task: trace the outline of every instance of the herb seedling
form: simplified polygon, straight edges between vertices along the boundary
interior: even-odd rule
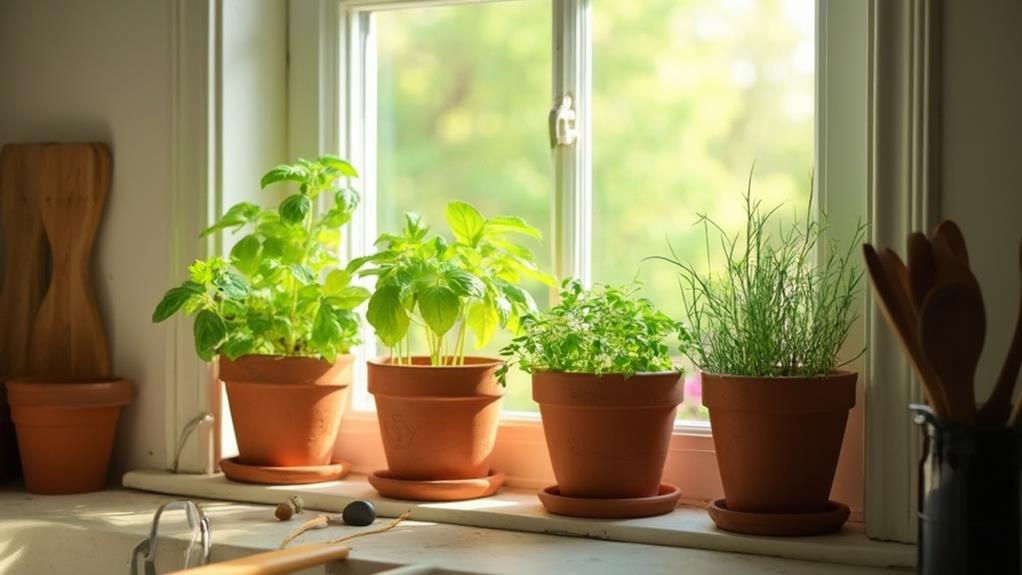
[[[413,324],[422,328],[428,348],[431,365],[458,365],[464,363],[467,330],[473,331],[476,348],[481,348],[491,340],[498,328],[518,329],[520,317],[538,310],[532,296],[518,285],[525,276],[553,285],[553,278],[538,270],[530,250],[510,240],[511,233],[541,239],[540,232],[520,218],[509,216],[485,217],[465,202],[451,202],[446,209],[447,221],[454,239],[451,243],[441,235],[433,235],[416,214],[407,213],[401,234],[382,234],[375,244],[382,248],[378,253],[353,260],[347,268],[352,273],[369,263],[373,266],[358,273],[377,277],[376,288],[368,304],[367,319],[382,342],[390,348],[393,361],[399,364],[412,364],[408,330]]]
[[[689,356],[700,369],[713,373],[744,376],[769,377],[825,375],[839,367],[838,354],[857,315],[856,304],[863,272],[852,264],[852,254],[865,235],[865,225],[858,227],[847,249],[840,249],[836,241],[828,241],[822,261],[818,261],[819,241],[828,229],[811,218],[812,202],[803,221],[771,233],[768,226],[779,206],[767,211],[751,195],[751,184],[744,195],[746,222],[744,242],[739,234],[730,236],[712,219],[702,215],[708,260],[711,248],[711,228],[718,233],[724,259],[723,269],[719,273],[701,274],[688,263],[680,261],[671,247],[671,257],[655,256],[651,258],[669,262],[678,268],[680,286],[692,337]]]
[[[636,296],[642,284],[626,286],[597,285],[590,290],[585,290],[577,279],[568,279],[563,282],[558,305],[544,313],[523,318],[523,333],[501,351],[501,355],[511,358],[497,372],[500,382],[505,381],[509,369],[514,365],[526,372],[544,371],[601,374],[609,373],[631,375],[642,372],[660,372],[674,370],[666,340],[683,331],[681,325],[656,309],[650,301]]]
[[[337,185],[339,179],[357,177],[357,172],[348,162],[334,156],[324,156],[315,161],[301,160],[294,164],[277,166],[261,178],[262,188],[281,182],[297,183],[299,191],[286,197],[275,211],[245,202],[233,206],[218,222],[203,232],[203,236],[222,230],[251,230],[232,247],[229,259],[218,257],[195,261],[189,268],[190,279],[166,293],[151,316],[154,322],[164,321],[180,310],[189,315],[195,314],[194,336],[197,355],[208,362],[221,353],[232,359],[249,354],[322,357],[331,362],[358,342],[359,319],[353,310],[370,296],[367,288],[351,285],[351,273],[339,267],[338,253],[342,226],[348,222],[360,198],[354,190]],[[313,203],[323,194],[331,194],[332,206],[318,214],[314,213]]]

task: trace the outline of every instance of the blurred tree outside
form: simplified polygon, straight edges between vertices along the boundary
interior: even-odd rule
[[[666,254],[669,240],[680,257],[705,270],[718,263],[707,257],[699,214],[707,214],[732,231],[743,229],[742,196],[754,162],[753,194],[768,206],[784,203],[783,215],[802,214],[809,202],[814,143],[814,0],[593,0],[593,281],[607,283],[646,282],[645,295],[674,317],[684,321],[676,275],[667,265],[639,262],[647,255]],[[399,229],[404,211],[416,211],[438,231],[447,231],[443,208],[454,198],[472,203],[486,215],[511,214],[523,217],[550,238],[553,197],[553,167],[547,131],[547,115],[552,103],[552,8],[550,0],[515,1],[395,10],[375,13],[378,60],[378,224],[381,232]],[[505,409],[535,412],[528,376],[520,373],[510,381]],[[681,419],[705,421],[696,372],[689,367]],[[546,242],[534,246],[540,266],[550,271],[553,246]],[[550,292],[540,284],[528,286],[542,307]],[[510,336],[504,335],[479,354],[494,355]]]

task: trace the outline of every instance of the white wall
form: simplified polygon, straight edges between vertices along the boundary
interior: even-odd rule
[[[169,198],[171,105],[170,96],[170,0],[89,0],[3,0],[0,4],[0,143],[54,141],[101,141],[110,145],[113,155],[112,187],[95,250],[94,281],[110,340],[114,371],[136,383],[136,402],[125,413],[118,440],[116,467],[163,467],[165,459],[163,431],[166,346],[164,330],[150,325],[150,313],[168,283],[169,240],[168,215]]]
[[[985,0],[978,2],[944,0],[943,175],[942,216],[958,221],[968,241],[973,267],[984,291],[988,329],[985,349],[976,381],[979,400],[985,400],[995,381],[1008,346],[1018,310],[1020,289],[1019,242],[1022,237],[1022,60],[1022,4],[1016,0]]]

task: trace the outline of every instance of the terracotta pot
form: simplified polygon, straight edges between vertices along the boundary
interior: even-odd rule
[[[285,467],[327,465],[331,463],[334,444],[350,391],[354,355],[338,356],[334,364],[317,358],[251,355],[232,360],[221,357],[219,374],[225,385],[239,451],[238,462],[247,465]]]
[[[548,448],[560,495],[565,497],[614,499],[650,497],[658,494],[673,427],[677,406],[683,400],[683,386],[680,374],[676,372],[636,374],[632,376],[545,372],[537,372],[532,375],[534,401],[539,403]]]
[[[501,360],[479,357],[466,357],[464,366],[430,366],[428,357],[412,357],[413,365],[394,365],[387,357],[368,362],[368,390],[374,395],[390,478],[427,481],[480,478],[490,476],[490,462],[498,428],[503,392],[494,375],[501,364]]]
[[[13,379],[5,383],[16,429],[26,487],[29,492],[41,494],[66,494],[96,491],[105,489],[111,453],[121,406],[131,403],[132,385],[124,379],[103,379],[55,380],[38,379]]]
[[[842,443],[849,410],[854,406],[857,373],[840,371],[827,376],[765,378],[702,374],[703,404],[708,408],[727,509],[747,513],[823,513],[832,507],[828,500]]]

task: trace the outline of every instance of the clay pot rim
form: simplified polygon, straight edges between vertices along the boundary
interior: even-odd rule
[[[677,370],[649,372],[636,372],[631,374],[627,374],[622,372],[610,372],[599,374],[592,372],[579,372],[565,371],[543,370],[536,370],[530,374],[534,376],[539,375],[552,375],[574,377],[590,379],[595,378],[614,377],[612,378],[622,377],[627,380],[637,377],[650,376],[659,376],[676,375],[680,378],[684,375],[683,371]]]
[[[114,377],[98,378],[44,377],[11,378],[4,383],[7,390],[8,403],[13,407],[87,408],[94,407],[119,406],[129,404],[134,396],[133,386],[127,379]]]
[[[673,408],[684,401],[684,386],[682,373],[675,371],[653,372],[641,372],[627,376],[623,374],[596,374],[569,372],[537,371],[532,374],[532,398],[541,406],[557,406],[575,409],[619,409],[624,410]]]
[[[379,356],[372,359],[368,359],[367,363],[379,368],[392,369],[407,369],[411,370],[420,369],[428,369],[432,370],[447,369],[459,370],[466,369],[478,369],[483,368],[498,367],[504,363],[503,359],[484,356],[464,356],[465,363],[460,365],[442,365],[418,364],[414,363],[410,364],[395,364],[391,362],[393,356]],[[419,355],[413,355],[411,361],[422,360],[429,361],[429,356]]]
[[[764,381],[792,382],[801,381],[828,381],[843,378],[853,375],[858,376],[858,372],[854,370],[842,369],[837,369],[826,374],[804,376],[757,376],[735,375],[699,370],[700,377],[707,376],[712,378],[740,380],[745,381]]]
[[[217,357],[221,361],[238,362],[247,358],[251,358],[268,359],[280,361],[295,360],[305,360],[319,362],[323,362],[332,365],[339,363],[354,362],[356,358],[355,354],[349,352],[345,354],[337,354],[333,363],[321,356],[307,355],[260,354],[246,354],[233,359],[222,354]]]

